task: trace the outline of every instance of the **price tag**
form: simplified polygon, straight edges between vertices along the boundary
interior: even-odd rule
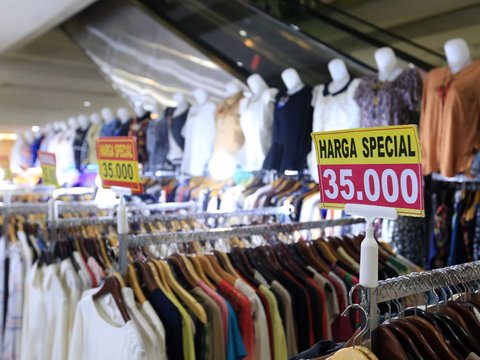
[[[143,193],[143,186],[140,180],[139,168],[136,142],[134,137],[104,137],[96,139],[96,151],[99,168],[99,173],[102,180],[102,186],[107,189],[116,186],[130,188],[133,193]]]
[[[56,157],[55,153],[46,152],[42,151],[38,151],[38,159],[41,166],[43,183],[46,185],[52,185],[56,187],[59,187],[57,176]]]
[[[394,126],[311,133],[316,150],[322,207],[343,209],[346,203],[380,206],[397,208],[398,215],[424,217],[423,180],[418,132],[416,125],[406,125],[402,126]]]

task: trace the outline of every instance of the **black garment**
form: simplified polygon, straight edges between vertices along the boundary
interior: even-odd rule
[[[120,122],[118,126],[116,128],[114,132],[114,136],[128,136],[129,131],[132,120],[133,119],[129,119],[128,121],[124,123]]]
[[[180,313],[170,300],[166,297],[159,288],[152,292],[145,288],[143,290],[146,297],[156,312],[163,324],[165,328],[166,344],[166,348],[168,359],[180,360],[184,360],[183,351],[182,326],[182,318]]]
[[[295,320],[298,346],[298,350],[304,350],[310,348],[309,336],[310,320],[308,314],[308,294],[304,288],[292,280],[281,271],[276,271],[274,275],[277,281],[279,281],[287,290],[290,293],[292,300],[293,315]]]
[[[184,149],[185,140],[181,133],[183,127],[186,121],[189,110],[189,106],[183,113],[178,115],[175,117],[173,117],[173,110],[171,114],[171,115],[167,120],[168,125],[173,137],[175,141],[182,150]]]
[[[73,143],[74,155],[75,165],[77,170],[81,171],[83,168],[83,164],[88,155],[88,144],[85,140],[86,135],[89,129],[89,126],[84,130],[81,128],[77,128],[75,136]]]
[[[175,110],[175,108],[167,108],[164,113],[164,115],[161,119],[151,120],[148,124],[146,131],[146,147],[148,155],[148,171],[154,172],[163,168],[166,162],[169,150],[168,133],[167,120]]]
[[[345,346],[345,343],[336,343],[332,341],[328,340],[324,340],[318,342],[312,347],[307,350],[296,355],[288,359],[290,360],[313,359],[325,355],[332,354],[340,349]]]
[[[303,170],[306,166],[306,158],[311,146],[311,138],[313,113],[313,109],[311,105],[312,97],[312,87],[306,85],[299,91],[293,95],[281,94],[277,95],[274,114],[272,144],[263,164],[263,169],[275,169],[281,173],[287,170]]]

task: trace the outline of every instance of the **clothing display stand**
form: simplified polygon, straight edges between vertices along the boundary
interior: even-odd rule
[[[378,244],[374,236],[374,229],[373,224],[376,218],[384,218],[393,220],[397,218],[397,211],[393,208],[366,205],[350,204],[346,204],[345,208],[345,212],[350,215],[363,217],[366,221],[366,232],[365,237],[361,244],[360,261],[359,284],[365,288],[365,294],[371,307],[364,307],[370,321],[370,325],[377,322],[376,295],[376,289],[378,285],[378,253],[379,251]],[[372,338],[372,331],[376,328],[373,326],[369,326],[369,331],[364,335],[368,335],[363,340],[368,340]]]
[[[201,231],[181,232],[173,232],[153,234],[127,235],[119,236],[120,256],[124,256],[119,261],[121,274],[125,274],[127,262],[127,254],[128,248],[163,243],[181,243],[206,240],[212,240],[233,237],[243,237],[255,235],[264,235],[280,233],[288,233],[301,230],[316,229],[321,229],[330,227],[364,223],[366,221],[361,218],[344,218],[342,219],[313,221],[309,222],[297,223],[254,225],[237,227],[219,228]]]

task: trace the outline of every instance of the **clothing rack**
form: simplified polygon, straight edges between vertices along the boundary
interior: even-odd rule
[[[480,261],[473,262],[417,273],[412,273],[408,275],[382,280],[378,282],[378,287],[369,294],[367,293],[366,303],[362,304],[369,312],[369,325],[370,337],[372,331],[378,326],[377,313],[377,305],[381,303],[387,302],[403,298],[422,294],[441,289],[452,287],[474,281],[480,280]]]
[[[431,180],[434,187],[445,186],[451,189],[461,190],[480,191],[480,179],[470,178],[464,175],[460,175],[453,177],[446,177],[441,175],[437,173],[432,173]]]
[[[222,238],[241,237],[256,235],[265,235],[298,231],[300,230],[319,229],[336,226],[341,226],[364,223],[366,221],[362,218],[342,218],[344,219],[326,220],[298,223],[256,225],[222,228],[201,231],[181,232],[173,232],[154,234],[150,234],[128,235],[119,231],[119,268],[121,273],[124,274],[126,270],[128,261],[127,256],[128,248],[166,242],[182,243],[205,240],[213,240]]]

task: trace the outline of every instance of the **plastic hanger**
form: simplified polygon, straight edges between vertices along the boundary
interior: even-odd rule
[[[424,319],[418,316],[410,316],[405,318],[405,320],[411,322],[415,327],[421,331],[421,332],[436,351],[438,353],[439,351],[442,355],[442,359],[456,360],[457,356],[453,353],[445,341],[444,337],[440,332],[436,330],[434,326]]]
[[[207,322],[207,315],[204,309],[197,300],[190,295],[185,289],[180,286],[174,277],[171,269],[168,264],[162,261],[158,261],[156,264],[163,267],[165,276],[166,276],[165,281],[179,298],[184,302],[195,316],[204,324]]]
[[[127,309],[124,303],[123,298],[121,294],[120,287],[115,277],[106,277],[104,282],[99,291],[92,296],[93,300],[95,301],[106,295],[111,294],[125,322],[130,321],[130,317],[128,313]]]
[[[411,358],[419,360],[423,360],[423,358],[412,339],[402,328],[398,326],[393,322],[389,324],[381,325],[387,327],[394,335],[400,343],[402,347],[405,351]]]

